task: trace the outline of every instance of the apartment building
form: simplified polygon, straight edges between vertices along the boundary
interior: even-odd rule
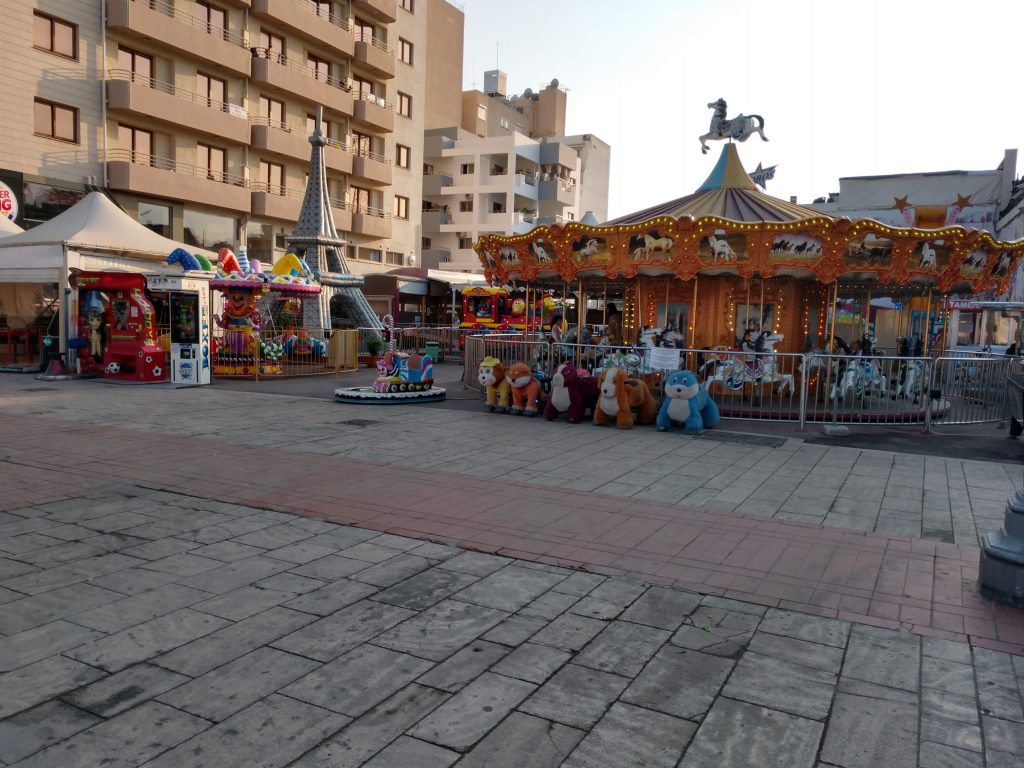
[[[521,96],[505,96],[506,75],[496,70],[485,73],[485,90],[463,92],[460,124],[450,127],[428,128],[424,141],[422,239],[424,265],[466,271],[482,271],[472,246],[480,236],[488,233],[522,234],[539,225],[579,220],[589,212],[596,223],[607,219],[610,146],[592,134],[565,136],[566,93],[555,80],[535,94],[528,88]]]
[[[328,139],[325,156],[332,209],[351,270],[360,275],[406,265],[419,250],[423,135],[428,85],[458,93],[461,81],[462,11],[439,0],[0,0],[0,14],[8,25],[8,87],[0,96],[7,131],[0,155],[0,179],[21,195],[22,220],[29,225],[51,217],[93,187],[108,188],[131,215],[159,233],[205,248],[246,245],[250,257],[270,262],[282,253],[301,206],[310,155],[308,139],[316,106],[323,105]],[[448,77],[427,77],[427,54],[453,60],[432,67]],[[427,24],[432,11],[446,23]],[[430,41],[430,29],[445,38]]]

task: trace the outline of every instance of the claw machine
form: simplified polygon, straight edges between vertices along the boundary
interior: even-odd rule
[[[150,288],[160,306],[162,318],[166,318],[167,327],[161,329],[166,335],[162,336],[163,343],[167,345],[170,364],[170,376],[172,383],[186,385],[210,385],[211,371],[210,331],[211,319],[209,276],[192,274],[188,275],[162,275],[150,276]]]

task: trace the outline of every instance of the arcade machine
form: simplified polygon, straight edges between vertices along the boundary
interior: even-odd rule
[[[91,360],[90,372],[97,372],[107,378],[141,382],[160,381],[164,379],[165,354],[156,342],[155,308],[145,294],[147,283],[145,276],[137,273],[76,271],[72,274],[70,284],[84,294],[83,306],[86,311],[79,313],[79,333],[88,343],[79,350],[80,358],[83,354]],[[102,358],[97,362],[91,352],[102,349]],[[104,311],[102,316],[97,309],[104,304],[101,296],[106,296]]]
[[[212,273],[200,276],[170,275],[148,275],[148,285],[160,306],[166,305],[166,314],[161,316],[167,320],[169,327],[169,344],[167,349],[170,359],[170,378],[173,383],[187,385],[209,385],[211,374],[210,349],[210,311],[209,284]]]

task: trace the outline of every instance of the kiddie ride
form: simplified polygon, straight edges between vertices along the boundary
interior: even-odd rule
[[[411,355],[396,352],[393,317],[386,315],[383,319],[385,327],[384,337],[388,340],[388,353],[377,362],[378,376],[371,387],[343,387],[335,390],[335,399],[341,403],[388,404],[442,401],[446,396],[446,389],[433,386],[433,361],[429,355]]]
[[[505,288],[487,286],[470,288],[463,291],[463,317],[460,328],[476,331],[522,331],[527,329],[542,330],[550,330],[550,320],[557,308],[557,304],[550,291],[538,295],[528,310],[524,291],[512,292]]]
[[[145,275],[133,273],[77,271],[71,275],[70,286],[80,291],[81,300],[78,321],[79,339],[77,345],[79,365],[82,375],[141,382],[157,382],[165,379],[166,354],[156,341],[155,309],[146,295],[147,282]]]

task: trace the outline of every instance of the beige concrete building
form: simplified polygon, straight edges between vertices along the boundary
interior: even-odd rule
[[[465,271],[483,271],[472,246],[482,234],[522,234],[539,225],[580,220],[590,212],[595,223],[607,220],[610,146],[592,134],[565,136],[566,93],[555,79],[537,93],[528,88],[522,95],[506,96],[506,75],[498,70],[485,72],[485,89],[462,92],[460,124],[428,128],[424,144],[423,213],[423,265]]]
[[[462,12],[441,0],[0,0],[0,17],[6,21],[7,84],[0,96],[5,138],[0,150],[0,178],[19,196],[19,223],[30,225],[51,217],[93,187],[109,188],[125,209],[148,227],[189,244],[213,249],[245,243],[250,257],[269,262],[282,253],[300,207],[311,150],[307,138],[316,105],[324,106],[329,144],[325,151],[330,195],[337,228],[350,245],[346,255],[353,273],[362,274],[409,264],[421,241],[422,145],[429,103],[440,116],[456,112],[461,86]]]

